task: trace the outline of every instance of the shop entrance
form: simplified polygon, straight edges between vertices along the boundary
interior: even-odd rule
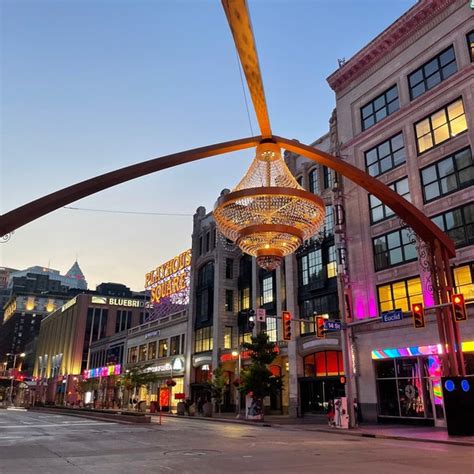
[[[345,396],[344,386],[340,381],[339,377],[326,377],[322,378],[310,378],[300,379],[301,407],[303,413],[321,414],[326,413],[329,400]]]

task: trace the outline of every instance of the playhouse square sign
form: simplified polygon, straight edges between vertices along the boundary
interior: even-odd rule
[[[145,279],[145,288],[150,290],[150,302],[155,304],[160,302],[161,299],[169,296],[176,295],[187,297],[189,290],[189,285],[190,281],[189,274],[191,262],[191,249],[189,249],[146,274]]]

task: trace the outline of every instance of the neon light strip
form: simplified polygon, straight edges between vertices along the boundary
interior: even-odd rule
[[[401,357],[425,355],[439,355],[443,353],[442,347],[441,343],[436,345],[418,346],[413,346],[402,348],[395,348],[377,349],[372,351],[371,354],[372,359],[388,359]],[[474,352],[474,341],[462,342],[462,352]]]
[[[104,367],[87,370],[83,371],[83,378],[85,379],[101,377],[106,377],[110,375],[120,375],[121,371],[121,364],[113,365]]]

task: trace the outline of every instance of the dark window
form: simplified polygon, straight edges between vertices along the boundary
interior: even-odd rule
[[[301,187],[302,185],[303,180],[302,176],[300,176],[296,178],[296,180]]]
[[[315,194],[319,194],[320,193],[319,180],[318,168],[314,168],[309,174],[309,191]]]
[[[375,270],[377,271],[381,270],[415,260],[417,259],[417,253],[415,245],[412,241],[408,229],[403,229],[382,235],[373,239],[373,246],[375,265]]]
[[[451,46],[429,61],[424,64],[412,73],[408,75],[408,80],[411,100],[416,98],[428,90],[434,87],[457,71],[457,68],[455,54],[453,46]]]
[[[207,232],[206,235],[205,246],[206,244],[206,252],[209,252],[210,248],[210,242],[211,236],[210,232]]]
[[[226,266],[225,271],[226,279],[232,279],[233,277],[233,259],[229,258],[226,258]]]
[[[273,302],[274,298],[273,291],[273,275],[270,275],[264,278],[263,278],[261,286],[261,303],[262,305]]]
[[[155,341],[148,343],[148,360],[152,360],[156,359],[157,351],[157,342]]]
[[[300,279],[300,284],[304,286],[313,283],[317,280],[321,280],[324,279],[322,253],[322,249],[316,249],[303,256],[299,259]]]
[[[98,336],[98,339],[106,337],[107,324],[108,318],[108,309],[102,309],[101,314],[100,324],[100,328]]]
[[[406,161],[403,135],[401,131],[400,133],[374,147],[366,152],[365,153],[365,161],[367,172],[372,176],[377,176],[387,171],[400,165]]]
[[[395,214],[389,207],[385,205],[377,198],[373,195],[369,194],[369,207],[370,211],[371,223],[374,224],[389,218],[395,215]],[[400,195],[409,201],[410,201],[410,196],[408,184],[408,180],[406,177],[393,183],[388,186]]]
[[[199,238],[199,256],[201,256],[203,252],[203,239],[201,235]]]
[[[217,230],[215,227],[213,230],[213,248],[216,248],[217,244]]]
[[[323,168],[323,175],[324,187],[325,189],[332,188],[333,184],[333,179],[332,170],[329,168],[325,166]]]
[[[458,98],[453,102],[435,112],[429,116],[415,123],[415,134],[417,142],[418,153],[421,154],[434,147],[467,130],[467,124],[462,99]]]
[[[396,85],[395,85],[361,108],[362,130],[365,130],[372,126],[376,123],[393,113],[399,109],[398,91]]]
[[[471,149],[468,147],[449,156],[421,170],[421,179],[423,187],[423,191],[424,201],[427,202],[458,190],[472,185],[474,180],[474,166]]]
[[[466,37],[467,38],[467,42],[470,54],[471,62],[474,62],[474,30],[473,30],[469,32]]]
[[[334,219],[333,206],[331,205],[326,205],[325,208],[325,219],[324,232],[324,236],[327,237],[332,236],[334,232]]]
[[[214,283],[214,262],[209,262],[199,269],[198,276],[198,283],[196,293],[196,323],[207,321],[212,319],[213,309]]]
[[[336,318],[339,316],[338,301],[337,293],[330,293],[330,294],[309,299],[303,301],[300,306],[300,312],[301,318],[306,320],[300,323],[301,335],[310,334],[314,334],[316,330],[315,327],[316,317],[320,315],[326,315],[330,318]]]
[[[432,217],[432,221],[445,232],[454,242],[456,247],[461,247],[474,244],[474,204],[469,204],[465,206],[457,208],[436,216]]]
[[[225,310],[228,311],[232,312],[233,310],[233,290],[226,289],[225,292]]]
[[[174,336],[170,338],[170,356],[176,355],[180,354],[180,336],[178,335],[179,336]]]
[[[159,340],[158,347],[158,357],[167,357],[168,355],[168,339],[161,339],[163,340]]]

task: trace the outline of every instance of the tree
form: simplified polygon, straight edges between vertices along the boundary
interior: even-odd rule
[[[120,376],[120,384],[130,392],[132,393],[132,398],[134,401],[137,397],[139,388],[144,386],[148,386],[152,383],[156,383],[160,378],[158,374],[147,369],[152,365],[149,364],[144,366],[136,365],[130,367],[125,373]]]
[[[217,406],[218,413],[220,413],[221,406],[223,401],[225,389],[226,389],[227,381],[223,370],[220,366],[213,370],[213,375],[212,379],[209,383],[209,387],[212,398]]]
[[[252,413],[256,419],[263,419],[263,399],[268,396],[276,394],[282,389],[283,384],[281,376],[274,376],[268,368],[268,365],[272,363],[278,354],[276,344],[269,341],[268,335],[264,333],[260,333],[256,337],[252,337],[252,342],[242,344],[243,350],[248,350],[252,363],[250,367],[242,372],[241,377],[241,385],[239,390],[248,395],[252,395]]]

